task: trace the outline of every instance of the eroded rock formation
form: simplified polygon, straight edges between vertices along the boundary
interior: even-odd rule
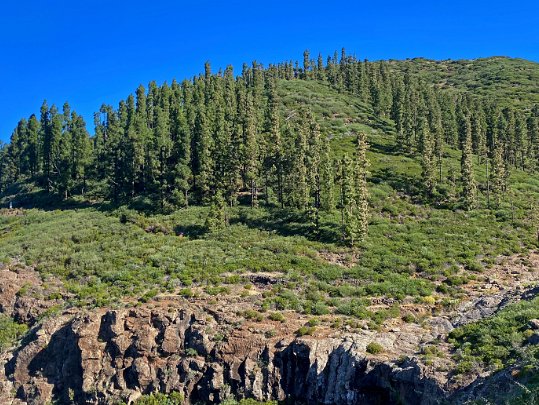
[[[366,340],[359,338],[294,338],[288,339],[268,338],[241,328],[236,330],[225,340],[219,335],[220,325],[205,312],[191,309],[161,307],[157,309],[142,308],[107,311],[95,311],[85,315],[65,316],[45,322],[32,330],[25,343],[5,365],[6,374],[18,398],[30,404],[42,404],[54,398],[63,403],[108,403],[114,399],[131,402],[143,393],[180,391],[192,402],[218,402],[233,394],[237,397],[251,397],[259,400],[276,399],[290,399],[307,403],[344,404],[371,404],[398,402],[429,405],[445,395],[436,381],[426,376],[422,367],[410,360],[398,363],[367,358],[365,350]]]
[[[0,355],[0,404],[45,404],[49,402],[87,404],[131,403],[144,394],[152,392],[182,392],[187,402],[218,403],[230,397],[280,400],[309,404],[425,404],[464,403],[484,396],[494,388],[510,392],[516,387],[509,369],[492,377],[488,372],[474,380],[456,381],[450,372],[455,367],[449,355],[437,358],[435,363],[427,365],[421,359],[421,349],[432,344],[443,350],[445,336],[455,327],[493,314],[508,303],[536,296],[534,273],[523,268],[522,282],[516,283],[513,273],[498,268],[497,281],[488,287],[489,295],[484,289],[470,290],[469,299],[452,312],[432,314],[421,323],[389,323],[377,332],[368,328],[332,329],[328,323],[319,327],[314,336],[296,337],[294,332],[308,319],[296,313],[287,313],[285,322],[273,321],[264,316],[262,320],[248,320],[242,310],[249,308],[246,298],[211,303],[204,298],[188,300],[172,295],[159,297],[156,301],[140,305],[119,302],[117,309],[67,309],[56,315],[43,318],[55,301],[46,297],[62,295],[50,281],[45,286],[34,270],[22,267],[18,270],[0,269],[7,282],[0,288],[0,311],[32,326],[30,331],[17,348]],[[378,342],[385,350],[377,355],[368,354],[366,348],[370,342]]]

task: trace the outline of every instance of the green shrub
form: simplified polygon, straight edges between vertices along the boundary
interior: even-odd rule
[[[169,393],[171,394],[153,393],[148,395],[144,395],[135,402],[136,405],[183,405],[185,400],[183,393],[175,392]]]
[[[184,288],[179,290],[178,294],[187,298],[191,298],[195,296],[195,293],[191,290],[193,289],[188,288]]]
[[[403,321],[407,323],[412,323],[416,322],[416,319],[414,315],[410,313],[406,314],[405,314],[402,318]]]
[[[252,320],[259,322],[263,320],[263,318],[262,314],[254,310],[250,309],[249,309],[247,310],[246,310],[242,313],[245,319]]]
[[[185,351],[186,356],[190,357],[194,357],[198,356],[198,351],[196,349],[192,348],[187,348]]]
[[[214,287],[207,287],[205,288],[205,292],[209,295],[214,296],[221,295],[225,295],[230,293],[230,288],[225,286],[216,286]]]
[[[278,312],[273,312],[269,314],[268,318],[273,321],[284,322],[286,320],[282,313]]]
[[[464,364],[461,368],[461,373],[471,369],[470,364],[476,363],[496,369],[503,365],[513,364],[518,361],[526,365],[536,365],[539,358],[539,347],[527,344],[527,340],[534,332],[530,330],[529,324],[530,320],[539,318],[539,297],[529,301],[523,301],[509,305],[491,317],[456,328],[449,335],[448,340],[457,349],[456,360]]]
[[[13,319],[2,314],[0,314],[0,352],[3,351],[12,345],[25,334],[28,329],[26,325],[16,323]]]
[[[313,335],[316,330],[316,327],[314,326],[302,326],[296,331],[296,335],[299,337],[307,335]]]
[[[366,349],[367,353],[374,354],[378,354],[384,351],[384,350],[383,346],[376,342],[370,342],[366,347]]]

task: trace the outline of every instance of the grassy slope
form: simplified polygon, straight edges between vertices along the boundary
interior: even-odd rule
[[[392,66],[403,71],[407,69],[425,78],[428,82],[435,83],[443,87],[452,87],[497,99],[501,104],[512,104],[528,106],[535,103],[539,103],[539,64],[534,62],[521,59],[501,57],[493,57],[471,60],[456,60],[436,61],[419,58],[402,61],[393,61]]]
[[[65,280],[72,302],[81,305],[107,305],[123,295],[148,298],[160,291],[180,291],[184,294],[236,294],[234,285],[246,283],[249,272],[267,271],[280,274],[288,281],[260,300],[259,305],[319,314],[329,311],[373,319],[380,323],[388,314],[374,314],[367,311],[365,297],[384,296],[400,299],[410,297],[421,300],[431,295],[442,305],[460,296],[459,283],[478,277],[497,255],[519,252],[534,246],[533,232],[527,218],[531,202],[520,190],[539,195],[539,181],[518,171],[512,174],[515,207],[513,224],[508,200],[498,212],[482,208],[470,213],[431,206],[422,200],[419,182],[420,167],[417,158],[394,154],[390,123],[375,119],[367,108],[354,97],[338,93],[323,84],[299,81],[283,82],[279,84],[285,109],[292,110],[302,105],[310,108],[319,120],[324,134],[331,136],[336,157],[353,150],[352,130],[367,130],[371,147],[368,156],[371,162],[370,186],[372,215],[369,236],[359,251],[353,251],[340,244],[339,213],[322,214],[322,240],[314,239],[306,218],[299,212],[239,207],[228,210],[230,226],[222,232],[205,235],[203,228],[207,208],[194,207],[166,215],[145,216],[131,211],[110,210],[103,206],[57,211],[31,210],[21,217],[0,217],[0,252],[4,261],[17,256],[35,265],[45,278],[48,273]],[[444,161],[444,176],[450,165],[458,170],[460,153],[447,149]],[[122,212],[128,218],[126,224],[119,221]],[[480,205],[485,206],[484,196],[480,196]]]

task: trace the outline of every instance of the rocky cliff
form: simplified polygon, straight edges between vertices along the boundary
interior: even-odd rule
[[[15,271],[4,270],[3,278],[12,281],[0,291],[1,310],[34,326],[18,347],[0,357],[0,404],[45,404],[49,402],[87,404],[132,403],[142,395],[152,392],[181,392],[188,402],[218,403],[228,398],[254,398],[261,401],[273,399],[308,404],[424,404],[465,403],[502,381],[506,390],[512,389],[510,373],[491,378],[486,374],[475,381],[457,381],[452,377],[450,356],[443,356],[428,366],[421,358],[421,348],[434,342],[442,348],[440,341],[453,327],[493,313],[511,301],[528,298],[537,292],[532,288],[499,288],[487,297],[478,293],[465,302],[452,314],[434,314],[421,324],[388,325],[380,330],[363,329],[350,331],[322,326],[311,336],[297,337],[294,331],[306,322],[299,315],[290,313],[285,322],[247,318],[236,309],[242,305],[188,300],[175,296],[166,296],[145,304],[123,303],[115,309],[71,309],[40,320],[51,307],[44,302],[45,295],[41,282],[29,268]],[[368,354],[367,347],[373,341],[385,349],[379,354]],[[20,294],[20,289],[31,280],[34,294]],[[523,284],[530,285],[531,272],[527,272]],[[515,281],[508,278],[508,285]]]
[[[391,403],[436,404],[445,394],[436,381],[428,376],[420,365],[411,360],[396,362],[367,357],[365,348],[369,338],[353,335],[340,338],[269,338],[242,328],[236,329],[227,338],[220,335],[221,325],[205,312],[182,307],[159,309],[142,308],[92,312],[71,317],[67,315],[43,323],[32,330],[22,346],[5,365],[6,376],[11,386],[8,392],[15,392],[19,399],[30,404],[43,404],[54,397],[62,403],[109,403],[117,398],[130,403],[143,393],[180,391],[192,402],[216,403],[230,396],[255,398],[259,400],[286,399],[307,403],[342,404],[372,404]]]

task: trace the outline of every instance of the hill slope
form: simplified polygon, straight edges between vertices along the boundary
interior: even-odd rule
[[[492,57],[472,60],[452,60],[436,61],[419,58],[403,61],[390,61],[396,68],[403,71],[408,69],[415,74],[422,77],[427,81],[441,87],[453,88],[492,98],[506,105],[518,105],[522,107],[526,107],[539,102],[539,92],[537,84],[539,80],[539,63],[522,59],[501,57]]]
[[[319,126],[321,135],[329,139],[335,179],[333,194],[338,207],[332,210],[298,207],[273,197],[266,204],[262,199],[272,191],[260,191],[260,206],[251,208],[248,189],[239,190],[237,202],[221,207],[224,226],[212,230],[207,225],[218,205],[203,203],[180,208],[163,205],[158,189],[121,201],[111,200],[103,190],[112,186],[98,177],[88,179],[89,192],[65,199],[63,193],[47,192],[37,177],[23,175],[3,189],[2,204],[15,200],[17,208],[0,210],[0,255],[6,278],[13,279],[14,291],[0,291],[0,305],[8,333],[0,336],[0,348],[15,344],[7,369],[17,373],[5,376],[6,386],[28,400],[41,396],[63,400],[75,394],[76,402],[91,401],[102,395],[124,396],[179,391],[191,400],[219,401],[233,394],[238,398],[316,400],[317,393],[304,389],[281,391],[283,370],[291,367],[310,384],[322,384],[325,373],[311,374],[289,354],[302,352],[308,367],[315,367],[309,352],[320,362],[353,361],[342,353],[344,349],[376,365],[372,375],[361,376],[366,380],[379,378],[376,391],[360,386],[352,388],[354,400],[412,401],[482,398],[466,390],[470,380],[505,367],[537,367],[530,339],[536,333],[528,322],[536,317],[536,300],[517,303],[534,296],[539,274],[536,255],[539,177],[532,167],[507,162],[506,188],[499,191],[499,205],[488,201],[491,184],[486,175],[486,156],[474,154],[471,162],[478,188],[475,209],[466,209],[457,196],[463,190],[458,180],[462,155],[459,143],[443,142],[437,162],[436,189],[430,194],[425,192],[424,175],[425,159],[419,139],[410,152],[402,149],[397,122],[370,98],[344,89],[329,81],[278,78],[265,103],[277,98],[279,114],[285,152],[293,156],[302,130]],[[446,95],[449,87],[523,108],[529,115],[538,94],[537,63],[500,58],[471,61],[390,61],[394,69],[410,71]],[[350,247],[343,236],[343,216],[339,179],[343,157],[355,155],[357,136],[366,132],[368,144],[369,231],[362,242]],[[29,352],[51,338],[56,344],[51,350],[61,351],[63,340],[87,355],[80,360],[64,352],[84,372],[72,387],[62,375],[47,375],[45,395],[31,388],[31,377],[37,375],[19,359],[37,358],[35,365],[52,355],[42,347],[41,357]],[[104,357],[105,347],[119,347],[112,358],[125,363],[116,383],[109,381],[104,363],[94,369],[88,360],[94,354]],[[137,343],[145,339],[136,331],[112,322],[116,316],[130,320],[125,323],[151,323],[147,330],[156,342]],[[254,379],[224,373],[218,366],[224,364],[234,370],[249,369]],[[402,381],[399,373],[407,367],[417,371],[411,381]],[[166,348],[170,333],[180,337],[173,352]],[[25,332],[19,323],[32,327],[22,344],[16,341]],[[131,343],[143,360],[135,363]],[[333,394],[324,391],[323,400],[331,404]],[[266,138],[268,129],[260,124],[259,135]],[[416,397],[411,387],[420,385],[423,391]],[[189,311],[190,325],[184,323],[183,310]],[[227,383],[212,386],[215,375]],[[339,403],[346,403],[346,390],[339,394]],[[150,371],[151,359],[158,359],[155,371]],[[504,333],[488,335],[493,326]],[[401,388],[406,394],[400,399],[394,396]],[[257,389],[258,378],[268,387]],[[285,175],[294,180],[294,167]],[[133,342],[122,347],[125,336]],[[327,347],[332,356],[320,355]],[[196,134],[201,124],[193,121]],[[305,110],[313,120],[305,121]]]

